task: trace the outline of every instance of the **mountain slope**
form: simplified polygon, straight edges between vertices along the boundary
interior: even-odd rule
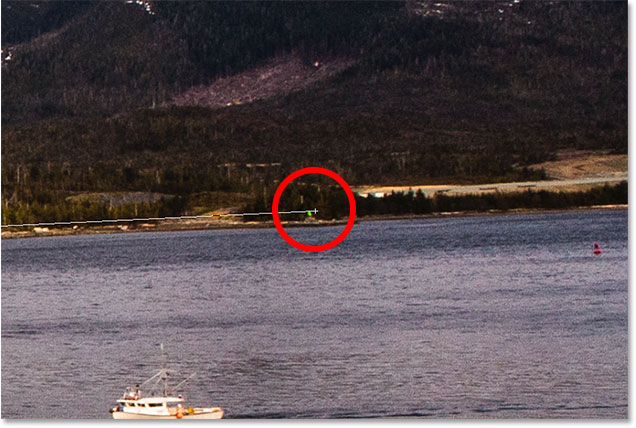
[[[326,166],[343,175],[352,184],[402,184],[450,181],[479,182],[540,178],[541,174],[523,167],[548,160],[560,149],[604,149],[625,154],[627,147],[627,38],[626,3],[614,2],[520,2],[394,3],[148,3],[98,3],[65,22],[60,29],[16,46],[14,58],[3,66],[2,188],[4,204],[55,203],[73,192],[148,191],[184,195],[210,191],[238,191],[261,195],[287,172],[309,165]],[[283,75],[303,75],[303,85],[290,84],[288,79],[278,78],[269,86],[259,85],[261,76],[274,71],[284,57]],[[337,70],[314,79],[311,70],[316,61],[328,64],[333,60],[344,61]]]
[[[17,46],[4,45],[3,49],[12,51],[12,60],[4,63],[2,68],[4,82],[2,124],[25,123],[49,118],[112,114],[117,112],[160,104],[196,85],[209,83],[215,79],[246,70],[282,53],[295,52],[309,64],[317,53],[347,55],[358,47],[358,33],[376,22],[380,16],[402,6],[398,3],[375,3],[305,2],[293,3],[271,2],[140,2],[96,2],[71,19],[52,37],[45,35]],[[21,3],[8,1],[9,5],[16,7]]]

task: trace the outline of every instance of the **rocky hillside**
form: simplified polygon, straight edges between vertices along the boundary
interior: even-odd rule
[[[268,61],[264,64],[225,78],[219,78],[207,85],[198,85],[188,89],[182,93],[176,94],[170,99],[163,103],[162,106],[176,105],[181,106],[202,106],[216,108],[249,103],[258,100],[272,98],[278,95],[285,95],[307,88],[316,83],[337,75],[348,68],[355,64],[355,60],[345,57],[337,58],[319,56],[311,63],[304,62],[299,56],[288,54],[278,56]]]

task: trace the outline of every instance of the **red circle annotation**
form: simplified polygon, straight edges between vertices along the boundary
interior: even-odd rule
[[[329,250],[340,244],[347,236],[351,230],[355,221],[356,209],[355,198],[351,189],[344,179],[336,173],[325,168],[317,167],[307,167],[296,171],[289,175],[279,185],[275,193],[272,206],[272,214],[274,223],[277,230],[284,240],[295,248],[309,252],[319,252]],[[344,190],[348,198],[350,209],[348,221],[343,231],[333,241],[320,245],[308,245],[299,242],[290,237],[284,229],[280,221],[278,213],[280,199],[285,188],[295,179],[306,174],[322,174],[335,180]]]

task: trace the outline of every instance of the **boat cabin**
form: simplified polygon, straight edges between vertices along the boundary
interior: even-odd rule
[[[148,397],[137,399],[127,397],[117,400],[121,412],[148,415],[150,414],[159,416],[162,415],[175,415],[179,409],[183,409],[184,403],[184,399],[181,397]]]

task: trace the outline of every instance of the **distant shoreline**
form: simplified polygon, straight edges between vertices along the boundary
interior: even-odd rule
[[[115,225],[82,227],[75,230],[69,227],[52,227],[46,232],[36,232],[32,229],[21,231],[15,230],[2,232],[1,239],[8,239],[78,235],[150,232],[174,232],[204,230],[251,229],[266,229],[274,228],[273,221],[255,222],[217,221],[210,221],[206,222],[168,222],[142,225],[137,227],[124,230]],[[506,210],[474,211],[443,212],[426,214],[376,215],[360,217],[356,218],[356,223],[372,221],[385,221],[436,218],[496,216],[503,216],[533,214],[554,214],[578,211],[603,211],[628,210],[628,204],[591,206],[562,209],[540,209],[526,208]],[[346,219],[330,220],[290,221],[282,223],[287,227],[325,227],[343,225],[347,223]]]
[[[525,215],[528,214],[556,214],[577,211],[583,212],[588,211],[603,211],[628,210],[628,204],[613,204],[611,205],[605,205],[587,206],[567,208],[552,209],[540,208],[522,208],[506,210],[474,211],[441,212],[428,214],[381,215],[373,216],[366,216],[356,220],[358,221],[371,221],[394,220],[430,218],[465,217],[500,216]]]

